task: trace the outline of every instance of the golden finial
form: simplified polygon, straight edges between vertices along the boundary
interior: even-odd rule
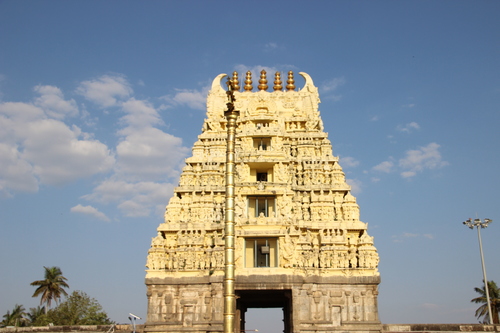
[[[282,90],[282,86],[281,75],[279,72],[276,72],[275,75],[274,87],[274,91],[280,91]]]
[[[244,90],[246,91],[250,91],[254,88],[252,87],[251,72],[249,71],[247,71],[246,76]]]
[[[294,72],[290,71],[288,73],[288,78],[287,83],[288,83],[286,87],[287,91],[293,91],[295,88],[294,82],[295,82],[293,77],[293,73]]]
[[[259,87],[258,85],[259,90],[261,90],[266,91],[268,87],[267,83],[267,79],[266,72],[267,71],[263,70],[261,72],[259,83]]]
[[[232,83],[234,92],[235,91],[239,91],[240,89],[238,77],[238,75],[237,71],[234,71],[233,74]]]

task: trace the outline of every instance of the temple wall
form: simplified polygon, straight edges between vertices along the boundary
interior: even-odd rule
[[[379,333],[424,333],[443,332],[452,333],[467,332],[471,333],[480,332],[500,332],[500,325],[465,324],[383,324]],[[69,333],[73,332],[92,333],[105,333],[110,332],[111,325],[80,325],[78,326],[52,326],[30,327],[16,327],[0,328],[0,333],[28,333],[32,332],[43,333]],[[114,332],[120,333],[125,332],[129,333],[133,330],[132,325],[115,325]],[[145,325],[136,325],[136,333],[144,333]],[[199,333],[216,332],[210,330]],[[313,330],[317,332],[322,330]]]

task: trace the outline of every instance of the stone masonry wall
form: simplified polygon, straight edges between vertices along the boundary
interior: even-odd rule
[[[461,332],[500,332],[500,325],[463,324],[383,324],[381,333],[414,333],[446,332],[450,333]],[[33,332],[40,333],[68,333],[72,332],[93,333],[103,333],[110,332],[111,325],[83,325],[81,326],[52,326],[30,327],[16,327],[0,328],[0,333],[29,333]],[[129,332],[133,329],[131,325],[114,325],[114,332],[118,332],[122,333]],[[136,325],[136,333],[143,333],[144,325]]]

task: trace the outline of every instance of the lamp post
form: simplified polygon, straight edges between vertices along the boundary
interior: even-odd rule
[[[489,318],[489,324],[493,324],[491,305],[490,300],[488,286],[488,282],[487,278],[482,247],[482,243],[480,231],[481,228],[486,228],[493,220],[485,218],[483,221],[477,218],[473,220],[470,218],[462,223],[472,229],[475,227],[477,228],[481,260],[482,265],[483,277],[485,286],[485,290],[487,301],[488,310]]]
[[[234,203],[235,193],[234,175],[235,169],[235,145],[236,121],[239,113],[234,106],[235,98],[233,93],[234,87],[229,77],[227,82],[228,88],[227,94],[229,101],[227,104],[227,111],[223,112],[227,120],[227,132],[226,171],[226,194],[225,217],[225,272],[223,284],[224,294],[224,318],[223,325],[224,333],[235,333],[235,314],[236,310],[235,283],[235,269],[234,265],[235,235],[234,224],[235,220],[234,216],[235,202]]]

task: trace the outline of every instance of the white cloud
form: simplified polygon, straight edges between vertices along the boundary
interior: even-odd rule
[[[274,42],[269,42],[264,45],[264,51],[268,51],[267,52],[275,50],[279,48],[278,44]]]
[[[118,205],[118,208],[123,212],[125,216],[132,217],[144,217],[150,215],[151,212],[150,207],[139,202],[137,202],[137,198],[133,198],[136,200],[128,200],[124,201]]]
[[[94,174],[109,171],[114,163],[114,158],[107,146],[97,140],[79,139],[83,135],[79,128],[75,126],[71,129],[66,125],[59,121],[51,119],[46,119],[26,124],[26,137],[23,143],[24,149],[22,156],[33,164],[35,174],[39,177],[41,182],[52,185],[60,185],[81,178],[90,176]]]
[[[41,108],[35,106],[31,104],[19,102],[5,102],[0,104],[0,117],[7,119],[13,123],[11,124],[22,124],[22,123],[46,118],[46,116]],[[11,127],[3,127],[3,129],[11,129]],[[2,134],[0,131],[0,135]]]
[[[399,160],[399,166],[402,170],[401,175],[403,178],[407,178],[415,176],[419,172],[421,172],[427,169],[435,169],[443,167],[449,164],[447,162],[442,160],[442,157],[439,151],[440,144],[435,143],[431,143],[424,147],[421,147],[416,150],[410,150],[406,152],[406,156]]]
[[[182,145],[182,140],[163,131],[156,127],[165,125],[155,106],[148,101],[135,99],[132,95],[133,91],[124,76],[115,75],[82,82],[76,91],[101,107],[116,106],[124,113],[119,123],[122,127],[115,132],[119,139],[114,149],[95,139],[93,133],[84,132],[77,126],[64,123],[64,118],[78,113],[75,100],[65,101],[62,91],[57,87],[39,85],[33,89],[39,96],[31,103],[10,102],[0,103],[0,135],[0,196],[11,196],[17,192],[37,192],[40,184],[63,185],[68,182],[101,173],[109,173],[109,177],[97,184],[91,193],[81,198],[105,204],[114,204],[127,216],[145,216],[153,212],[161,214],[172,193],[184,160],[190,150]],[[89,214],[102,220],[109,221],[108,217],[92,206],[80,204],[70,209],[76,213]],[[83,104],[82,111],[85,120],[91,116]],[[177,95],[177,102],[186,102],[181,95]]]
[[[439,309],[440,307],[439,305],[431,303],[424,303],[420,305],[420,307],[425,309],[434,311],[435,310]]]
[[[404,178],[410,178],[416,176],[417,173],[414,171],[402,171],[400,175]]]
[[[403,178],[410,178],[415,176],[419,173],[428,170],[441,168],[449,164],[449,163],[443,160],[440,152],[439,151],[440,146],[436,143],[431,143],[426,146],[415,150],[409,150],[405,152],[405,157],[400,159],[397,165],[392,161],[392,156],[389,161],[385,161],[373,167],[372,170],[387,173],[398,171]]]
[[[149,127],[153,125],[162,125],[164,124],[160,116],[156,110],[148,101],[138,100],[131,98],[122,104],[122,110],[127,114],[121,118],[121,122],[130,127],[139,128],[137,129]]]
[[[333,94],[338,88],[346,83],[346,81],[344,77],[339,77],[323,82],[323,83],[320,87],[320,89],[323,93],[323,95],[325,99],[329,99],[334,101],[338,101],[341,100],[342,96],[343,95]]]
[[[207,97],[209,87],[208,86],[199,90],[177,89],[175,95],[168,95],[161,97],[171,106],[184,105],[192,109],[201,110],[205,110],[206,102],[206,95]]]
[[[323,83],[320,88],[324,92],[329,92],[337,90],[338,88],[346,83],[346,81],[344,77],[337,77],[339,78],[334,78],[330,80],[323,82]]]
[[[182,145],[182,139],[171,135],[156,127],[165,125],[153,103],[143,100],[137,100],[132,96],[127,100],[122,102],[120,106],[125,115],[120,119],[120,123],[123,127],[116,132],[119,137],[119,141],[116,147],[116,162],[111,176],[97,185],[91,194],[82,197],[87,200],[116,205],[125,216],[133,217],[148,216],[153,211],[161,214],[174,188],[173,182],[177,180],[181,167],[189,149]],[[205,99],[199,91],[197,94],[178,94],[173,97],[164,96],[162,98],[172,105],[187,104],[199,108],[198,102]],[[123,86],[128,86],[128,82],[122,81]]]
[[[90,206],[83,206],[79,203],[78,205],[71,208],[70,211],[76,213],[80,213],[93,216],[101,220],[109,222],[110,220],[105,214],[101,212],[97,209],[89,205]]]
[[[420,235],[422,234],[405,232],[399,235],[393,235],[392,238],[394,242],[400,243],[404,241],[404,239],[410,239],[408,238],[418,239],[425,238],[430,240],[434,239],[434,235],[430,234],[426,234]]]
[[[402,107],[407,108],[412,108],[416,106],[416,104],[412,103],[408,104],[402,105]]]
[[[120,101],[129,97],[133,92],[133,91],[125,77],[120,75],[104,75],[97,79],[82,82],[76,90],[77,93],[83,96],[97,105],[102,108],[104,108],[118,105]]]
[[[359,161],[352,157],[341,157],[339,163],[344,167],[355,167],[359,165]]]
[[[167,177],[176,178],[181,164],[188,153],[188,149],[182,146],[182,139],[171,135],[153,126],[156,125],[162,125],[163,123],[156,109],[149,102],[132,99],[122,104],[122,108],[126,115],[121,118],[121,123],[126,124],[125,128],[119,130],[117,134],[122,137],[116,148],[117,160],[117,164],[115,170],[117,176],[121,179],[132,182],[143,181],[164,181]]]
[[[173,193],[174,185],[170,183],[160,182],[139,182],[133,183],[115,178],[104,181],[95,188],[92,194],[84,196],[84,199],[106,203],[116,203],[124,215],[130,217],[147,216],[151,214],[152,210],[158,213],[164,210],[166,204]]]
[[[418,130],[420,129],[420,125],[418,123],[414,122],[411,122],[407,124],[403,126],[404,125],[398,125],[396,129],[400,132],[410,133],[413,130]]]
[[[346,183],[351,186],[351,190],[352,194],[356,195],[362,192],[362,182],[356,179],[346,179]]]
[[[180,166],[187,155],[188,149],[182,146],[182,140],[156,128],[150,127],[132,131],[127,128],[128,135],[116,146],[117,158],[116,172],[119,176],[131,181],[145,180],[158,181],[168,177],[172,178],[177,177]]]
[[[37,192],[39,184],[61,185],[73,180],[109,170],[114,162],[114,158],[108,148],[99,141],[91,139],[91,135],[83,132],[76,126],[70,127],[58,119],[77,111],[73,107],[73,103],[66,103],[62,98],[62,93],[58,88],[50,86],[38,86],[34,89],[43,96],[35,101],[38,106],[29,103],[13,102],[0,103],[0,126],[4,129],[0,134],[3,154],[0,158],[2,166],[0,173],[0,185],[2,193],[10,195],[15,192]]]
[[[377,165],[372,168],[373,170],[386,173],[390,173],[393,170],[394,164],[392,161],[385,161]]]
[[[38,189],[38,182],[34,175],[33,168],[31,164],[21,157],[21,155],[16,146],[3,143],[0,143],[0,195],[6,197],[12,196],[11,191],[20,192],[36,192]]]
[[[65,100],[62,92],[59,88],[52,86],[45,86],[39,85],[34,88],[34,91],[41,95],[37,99],[36,97],[34,104],[44,110],[48,117],[59,119],[62,119],[66,116],[74,116],[78,114],[78,108],[76,103],[74,99],[69,100]]]

